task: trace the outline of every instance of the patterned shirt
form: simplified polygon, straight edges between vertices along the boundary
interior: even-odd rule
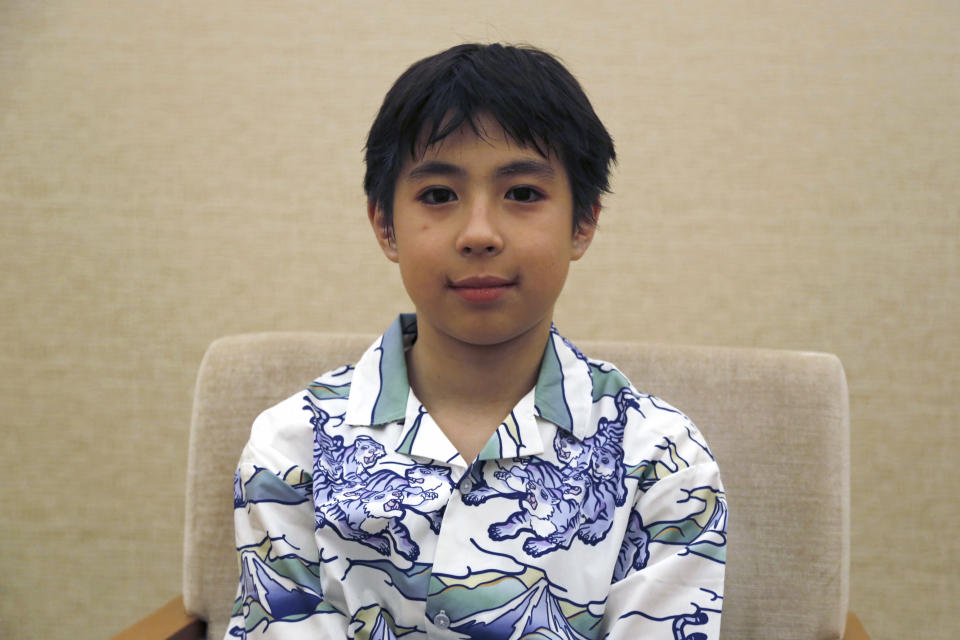
[[[299,393],[258,416],[235,477],[235,520],[241,579],[226,638],[491,639],[714,639],[719,637],[725,558],[726,503],[716,463],[692,421],[665,402],[640,392],[612,365],[587,358],[552,328],[535,386],[515,407],[471,464],[463,459],[409,387],[404,355],[416,336],[416,316],[402,315],[355,364],[326,373]]]

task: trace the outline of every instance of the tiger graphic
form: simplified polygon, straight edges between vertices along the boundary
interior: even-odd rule
[[[444,507],[452,489],[450,470],[440,466],[421,464],[405,464],[406,469],[402,475],[389,468],[376,468],[387,455],[386,448],[368,435],[359,435],[348,445],[340,434],[332,436],[327,432],[334,419],[308,396],[304,396],[304,410],[310,412],[310,421],[314,427],[314,466],[313,491],[316,527],[329,527],[341,537],[370,547],[383,555],[390,555],[392,549],[407,560],[415,561],[420,553],[404,521],[408,511],[426,518],[433,532],[439,532]],[[343,422],[339,416],[332,426],[339,426]]]
[[[495,540],[517,537],[522,532],[533,533],[524,541],[523,550],[530,555],[537,556],[562,548],[568,548],[576,536],[585,544],[595,545],[604,539],[612,527],[615,508],[624,505],[628,494],[622,441],[628,410],[640,410],[635,393],[628,387],[623,387],[613,399],[617,412],[614,418],[601,417],[594,435],[581,440],[565,430],[558,429],[552,444],[558,463],[538,458],[517,458],[507,465],[492,461],[474,467],[461,486],[464,504],[478,505],[494,498],[517,499],[518,509],[504,521],[495,523],[488,528],[488,535]]]

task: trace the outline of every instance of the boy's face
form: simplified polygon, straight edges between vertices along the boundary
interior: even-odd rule
[[[515,145],[493,119],[480,118],[484,138],[479,138],[468,125],[429,149],[419,158],[406,161],[399,174],[394,193],[393,235],[384,230],[382,213],[371,205],[368,215],[385,255],[399,265],[405,288],[416,306],[421,332],[428,328],[460,341],[477,345],[498,345],[534,331],[549,329],[555,302],[562,289],[571,260],[580,259],[589,245],[595,228],[589,225],[574,231],[572,193],[563,164],[554,156],[545,158],[532,149]]]

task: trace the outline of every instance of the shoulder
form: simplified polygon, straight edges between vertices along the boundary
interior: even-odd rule
[[[683,457],[687,465],[716,462],[703,435],[688,415],[668,401],[637,388],[615,365],[605,361],[587,358],[593,387],[594,411],[598,425],[616,423],[622,426],[622,442],[625,463],[656,459],[671,455]]]
[[[253,422],[250,435],[241,462],[247,461],[263,466],[269,466],[269,459],[276,457],[310,469],[315,428],[320,420],[325,424],[336,421],[344,413],[352,379],[353,369],[352,365],[344,365],[319,376],[302,389],[260,413]]]

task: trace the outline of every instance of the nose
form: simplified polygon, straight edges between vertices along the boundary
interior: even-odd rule
[[[465,220],[456,240],[456,250],[463,255],[475,255],[492,256],[502,252],[504,240],[498,224],[496,207],[484,198],[478,198],[465,212]]]

